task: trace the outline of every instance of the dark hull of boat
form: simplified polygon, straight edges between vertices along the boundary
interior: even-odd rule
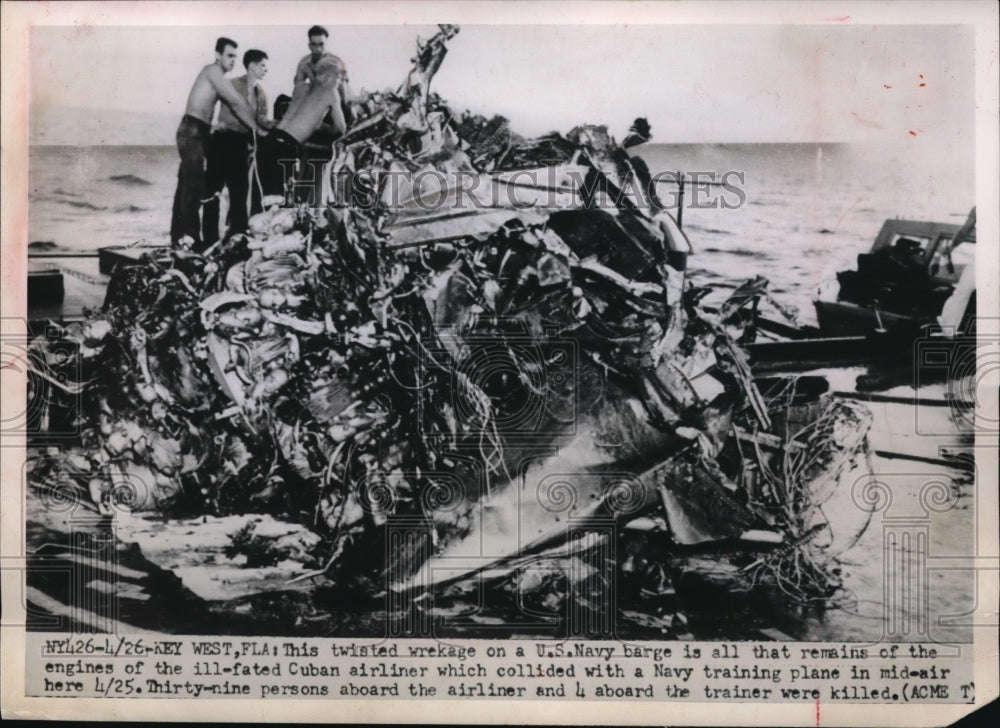
[[[824,337],[853,336],[863,336],[881,330],[891,331],[908,330],[918,330],[922,325],[933,322],[933,319],[908,316],[880,310],[876,313],[876,309],[841,301],[832,302],[814,301],[819,327]]]

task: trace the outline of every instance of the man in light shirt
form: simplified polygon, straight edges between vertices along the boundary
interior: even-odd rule
[[[207,246],[219,240],[219,196],[223,188],[229,188],[229,212],[227,218],[227,235],[246,232],[248,223],[247,195],[251,188],[249,180],[249,154],[255,143],[251,129],[224,105],[220,111],[211,139],[207,161],[208,194],[214,194],[214,198],[205,204],[203,219],[203,238]],[[243,64],[247,73],[231,80],[232,86],[253,112],[258,126],[265,129],[274,126],[268,118],[268,100],[259,83],[268,72],[268,55],[261,50],[251,49],[243,55]],[[259,194],[254,197],[254,206],[259,205]]]
[[[336,57],[325,50],[325,44],[328,37],[328,32],[323,26],[315,25],[307,31],[310,53],[301,59],[297,66],[293,82],[293,88],[303,83],[310,83],[315,80],[316,72],[316,67],[324,57]]]
[[[328,38],[328,31],[323,27],[315,24],[308,32],[310,54],[302,58],[297,66],[293,82],[292,103],[304,96],[315,82],[322,62],[331,60],[337,63],[340,69],[339,92],[342,103],[342,108],[347,124],[352,123],[348,102],[351,96],[346,65],[343,60],[326,50],[326,42]],[[334,124],[331,114],[324,122],[329,125]]]

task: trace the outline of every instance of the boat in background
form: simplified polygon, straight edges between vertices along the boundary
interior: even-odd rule
[[[897,219],[886,220],[869,252],[858,255],[857,269],[837,273],[840,289],[835,301],[814,300],[820,332],[823,337],[855,336],[887,331],[918,331],[923,325],[936,323],[946,302],[955,291],[964,270],[974,262],[975,220],[973,213],[965,225]]]

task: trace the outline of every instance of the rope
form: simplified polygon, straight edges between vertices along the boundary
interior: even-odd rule
[[[44,268],[51,270],[57,271],[61,273],[78,279],[95,286],[100,286],[102,287],[106,285],[106,281],[94,277],[68,268],[64,268],[53,264],[46,264]]]
[[[256,182],[258,192],[262,201],[264,196],[262,185],[259,177],[259,173],[257,163],[257,133],[256,129],[252,129],[253,148],[250,157],[250,164],[248,170],[248,189],[246,203],[248,212],[252,210],[252,203],[253,183]]]

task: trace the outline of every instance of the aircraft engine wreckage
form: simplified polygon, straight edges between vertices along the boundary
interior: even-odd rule
[[[336,145],[333,169],[382,174],[438,180],[458,171],[475,172],[510,203],[460,211],[407,205],[408,189],[395,204],[274,207],[252,219],[250,235],[228,238],[202,255],[176,248],[115,271],[103,310],[65,334],[80,341],[84,445],[61,466],[87,475],[87,501],[175,515],[266,513],[309,529],[298,576],[346,584],[369,595],[392,594],[433,615],[457,614],[484,585],[494,602],[521,600],[542,613],[557,613],[570,602],[596,613],[612,608],[608,579],[618,579],[617,607],[638,625],[675,633],[685,625],[628,605],[668,595],[692,573],[736,591],[780,590],[793,602],[827,604],[840,588],[836,558],[824,533],[823,501],[866,446],[868,410],[823,396],[804,403],[793,379],[757,387],[741,344],[748,303],[767,294],[763,278],[746,283],[715,311],[701,306],[703,295],[672,264],[681,232],[654,199],[620,194],[642,171],[600,126],[525,141],[510,132],[504,120],[455,115],[428,87],[457,28],[446,26],[421,46],[405,84],[396,91],[369,94],[354,108],[360,119]],[[230,551],[246,553],[251,566],[290,558],[250,525],[233,535]],[[529,204],[540,191],[511,178],[514,171],[551,170],[560,205]],[[583,193],[559,183],[576,173]],[[55,482],[57,466],[38,480]],[[439,185],[440,200],[455,192]]]

